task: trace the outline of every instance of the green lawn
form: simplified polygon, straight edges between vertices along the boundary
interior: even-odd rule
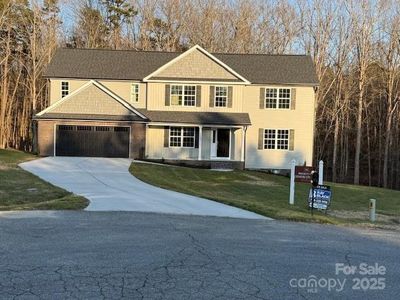
[[[256,212],[263,215],[278,219],[319,222],[336,224],[351,223],[362,223],[366,221],[368,210],[368,202],[371,197],[377,199],[377,213],[385,215],[385,222],[398,223],[400,216],[400,192],[398,191],[370,187],[327,183],[332,187],[333,199],[328,215],[317,211],[312,218],[307,207],[307,200],[309,188],[309,184],[296,184],[295,206],[288,205],[289,189],[289,178],[255,171],[238,171],[226,172],[180,167],[165,166],[152,164],[133,163],[130,168],[131,173],[140,179],[156,186],[210,199]]]
[[[18,163],[38,158],[36,156],[19,151],[9,150],[0,150],[0,210],[40,210],[44,209],[53,210],[82,209],[88,205],[88,200],[82,197],[74,195],[60,188],[54,186],[42,180],[36,176],[19,168]]]

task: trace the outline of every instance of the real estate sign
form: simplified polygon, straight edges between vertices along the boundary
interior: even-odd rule
[[[313,171],[313,167],[309,166],[296,166],[295,169],[295,181],[298,182],[310,183],[311,181],[311,172]]]
[[[329,207],[331,200],[332,193],[330,187],[331,186],[322,185],[318,185],[317,187],[313,188],[310,189],[309,194],[308,204],[311,209],[313,205],[314,210],[315,209],[325,210]]]

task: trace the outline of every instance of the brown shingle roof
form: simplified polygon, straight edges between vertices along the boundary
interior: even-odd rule
[[[109,79],[122,80],[141,80],[174,58],[182,53],[175,52],[140,51],[128,50],[74,49],[62,48],[58,49],[49,66],[45,72],[43,77],[53,78]],[[252,83],[261,84],[296,84],[317,85],[318,83],[311,57],[306,55],[274,55],[252,54],[212,54]]]
[[[149,119],[147,121],[163,123],[177,123],[213,125],[249,125],[251,124],[249,116],[247,113],[229,113],[207,112],[192,112],[170,111],[153,111],[142,109],[137,109]],[[39,116],[37,114],[34,119],[55,119],[78,120],[88,120],[111,121],[146,121],[135,115],[111,115],[87,114],[53,113],[49,112]]]
[[[249,125],[251,124],[249,116],[247,113],[231,113],[209,112],[193,112],[171,111],[157,111],[153,110],[138,109],[141,113],[148,117],[151,122],[170,123],[187,123],[192,124],[215,125]]]

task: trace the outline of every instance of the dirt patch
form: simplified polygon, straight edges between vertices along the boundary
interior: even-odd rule
[[[365,220],[365,223],[359,224],[364,227],[379,228],[400,231],[400,216],[392,216],[381,214],[376,214],[376,223],[371,223],[369,220],[369,211],[355,211],[333,210],[328,211],[328,215],[344,219],[352,219]]]
[[[236,183],[240,183],[244,184],[260,186],[273,187],[280,186],[280,185],[272,181],[258,180],[251,181],[241,180],[237,180],[233,181]]]
[[[249,174],[245,173],[243,173],[243,176],[253,180],[260,181],[261,181],[260,178],[254,175]]]
[[[258,176],[245,173],[243,173],[243,176],[251,180],[236,180],[233,182],[239,183],[252,185],[261,186],[271,187],[276,186],[281,186],[281,184],[279,184],[273,181],[268,181],[264,180]]]
[[[7,165],[3,164],[1,164],[0,162],[0,171],[10,170],[12,168],[8,166]]]
[[[223,183],[211,182],[207,182],[207,186],[220,186],[225,184]],[[189,182],[196,184],[205,184],[205,182],[201,180],[192,180]]]

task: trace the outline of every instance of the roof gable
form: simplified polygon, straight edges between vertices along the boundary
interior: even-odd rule
[[[142,119],[147,119],[144,115],[138,111],[125,101],[102,85],[96,81],[91,80],[73,93],[56,102],[48,108],[37,114],[39,117],[45,114],[51,113],[54,114],[60,113],[65,114],[76,114],[107,115],[111,115],[129,117],[137,116]]]
[[[158,80],[168,81],[169,80],[182,80],[180,79],[199,81],[225,81],[250,83],[248,80],[239,74],[230,67],[202,48],[200,46],[196,45],[178,56],[144,78],[145,81]]]

